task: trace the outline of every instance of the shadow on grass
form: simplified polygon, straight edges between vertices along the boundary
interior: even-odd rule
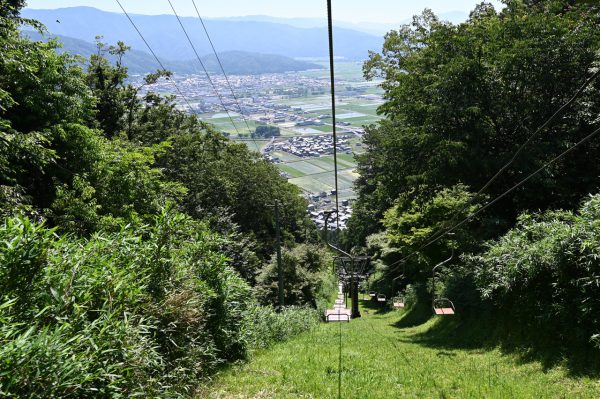
[[[399,321],[394,324],[395,327],[400,328],[408,328],[417,326],[422,324],[428,321],[431,317],[431,309],[428,302],[419,301],[414,305],[405,310],[405,314],[401,317]]]
[[[359,298],[360,308],[368,314],[372,314],[379,315],[386,314],[394,310],[387,305],[388,304],[383,305],[375,300],[369,299]]]
[[[585,345],[577,346],[565,346],[555,337],[549,337],[540,330],[536,330],[525,324],[511,321],[509,317],[499,317],[491,313],[484,313],[467,317],[459,315],[449,316],[433,316],[431,310],[417,307],[408,311],[394,326],[400,328],[413,327],[424,323],[432,317],[436,317],[440,319],[424,332],[415,334],[401,340],[439,350],[439,356],[446,356],[451,350],[481,350],[485,351],[499,348],[504,355],[516,355],[518,362],[523,363],[539,361],[545,370],[564,365],[571,377],[583,377],[600,378],[600,350]]]

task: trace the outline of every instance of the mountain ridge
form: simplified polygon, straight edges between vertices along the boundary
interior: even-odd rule
[[[239,51],[227,51],[218,54],[226,73],[237,75],[252,75],[266,73],[279,73],[312,69],[323,69],[321,65],[293,59],[285,56]],[[96,44],[70,37],[59,35],[43,35],[35,31],[24,31],[23,34],[37,41],[45,41],[55,37],[62,44],[62,48],[57,51],[61,53],[66,52],[82,56],[86,58],[97,52]],[[141,74],[151,72],[160,68],[154,57],[146,52],[132,49],[124,55],[123,62],[131,74]],[[186,60],[172,60],[160,59],[165,68],[175,73],[184,74],[200,74],[204,73],[196,58]],[[208,54],[200,57],[209,72],[221,73],[217,60],[213,54]],[[113,61],[116,59],[107,54],[109,60]]]
[[[206,19],[205,24],[218,51],[223,52],[235,50],[295,57],[324,57],[328,55],[327,27],[301,28],[274,22],[237,21]],[[123,14],[102,11],[91,7],[72,7],[52,10],[26,9],[22,11],[22,17],[35,19],[45,24],[52,33],[91,42],[98,35],[104,36],[104,40],[111,43],[121,40],[136,50],[146,50],[145,45]],[[174,60],[182,60],[194,58],[194,54],[174,15],[162,15],[150,16],[132,13],[132,18],[159,57]],[[369,50],[380,50],[383,42],[383,38],[354,30],[337,27],[334,30],[336,56],[354,60],[362,60],[367,58]],[[210,53],[211,49],[198,18],[182,16],[181,20],[199,53],[203,54]]]

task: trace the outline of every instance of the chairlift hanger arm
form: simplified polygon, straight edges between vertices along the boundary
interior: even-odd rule
[[[439,263],[435,266],[434,265],[433,271],[434,273],[437,268],[442,266],[446,264],[452,260],[454,256],[454,250],[452,250],[452,252],[451,256],[447,259]]]

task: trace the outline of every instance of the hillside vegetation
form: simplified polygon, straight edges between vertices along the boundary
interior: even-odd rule
[[[338,399],[338,368],[341,352],[341,397],[346,399],[447,398],[538,398],[542,399],[567,398],[591,399],[600,396],[600,383],[597,378],[572,374],[566,367],[547,368],[543,363],[529,359],[526,353],[510,353],[498,347],[481,345],[480,339],[485,339],[486,332],[476,328],[460,329],[450,320],[433,319],[417,326],[411,325],[412,311],[381,311],[369,301],[361,301],[362,318],[341,324],[322,324],[316,329],[259,353],[247,364],[235,365],[219,373],[213,382],[203,387],[195,397],[213,399],[240,398],[273,398],[284,399],[311,398]]]
[[[188,397],[197,385],[225,363],[247,358],[254,349],[264,348],[315,326],[320,319],[316,306],[331,295],[332,283],[311,288],[312,300],[287,300],[288,307],[275,312],[274,301],[256,286],[258,277],[269,273],[276,241],[273,202],[279,200],[284,252],[321,251],[298,190],[281,178],[276,168],[242,144],[233,144],[211,126],[176,108],[172,98],[149,93],[139,97],[140,88],[126,83],[128,70],[121,62],[128,48],[122,43],[112,46],[100,44],[82,70],[80,57],[57,52],[57,43],[33,41],[20,33],[21,26],[40,27],[36,22],[19,18],[20,1],[0,2],[0,296],[0,396],[13,398],[158,397]],[[288,265],[289,273],[309,268],[318,277],[330,266],[326,258],[301,258]],[[146,75],[144,85],[169,77],[171,72],[161,71]]]
[[[381,53],[372,53],[364,65],[365,78],[382,77],[385,101],[378,111],[386,117],[379,124],[368,127],[365,138],[367,152],[357,157],[360,176],[357,182],[358,196],[346,239],[348,247],[364,248],[380,260],[371,287],[388,295],[408,293],[429,304],[433,295],[453,299],[463,328],[467,329],[487,314],[486,323],[498,327],[494,336],[499,340],[539,350],[538,355],[556,359],[594,358],[598,356],[600,267],[598,207],[600,141],[597,136],[547,166],[521,186],[512,187],[600,127],[600,80],[597,72],[600,65],[600,10],[594,2],[540,1],[508,1],[500,13],[488,4],[477,5],[467,22],[457,25],[442,22],[429,10],[387,36]],[[432,286],[432,266],[454,255],[437,273],[436,284]],[[548,119],[573,98],[552,120]]]
[[[306,212],[308,203],[272,164],[243,144],[232,143],[213,126],[178,108],[173,98],[142,90],[173,75],[164,69],[146,74],[139,87],[128,83],[127,46],[119,37],[114,45],[99,43],[88,59],[58,51],[57,41],[34,41],[20,32],[28,28],[46,34],[41,23],[20,17],[25,0],[0,0],[0,396],[12,398],[179,397],[245,398],[354,397],[358,398],[439,397],[597,398],[600,393],[600,57],[600,8],[595,1],[547,0],[507,0],[499,12],[487,3],[478,4],[463,24],[444,23],[429,9],[385,36],[381,52],[371,52],[363,67],[366,79],[381,78],[384,96],[379,123],[365,127],[364,152],[357,156],[357,198],[347,230],[327,233],[350,253],[370,255],[369,276],[360,289],[386,295],[388,303],[361,301],[364,318],[341,324],[318,324],[339,287],[331,270],[334,259]],[[432,305],[438,297],[453,300],[454,316],[432,316]],[[275,48],[299,33],[277,25],[270,34]],[[327,37],[323,29],[302,30],[306,42]],[[404,300],[404,311],[389,311],[393,297]],[[279,276],[283,275],[283,307],[277,309]],[[357,37],[354,50],[360,51],[368,37]],[[274,136],[273,128],[263,127],[255,133]],[[281,237],[281,269],[275,249]],[[254,66],[241,53],[231,57]],[[229,37],[252,38],[231,30]],[[148,26],[156,19],[139,17]]]

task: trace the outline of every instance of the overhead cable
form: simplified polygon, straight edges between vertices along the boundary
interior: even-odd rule
[[[227,114],[238,136],[241,135],[232,117],[224,103],[224,101],[215,84],[211,78],[209,73],[205,66],[190,37],[173,5],[171,0],[167,0],[174,14],[188,41],[191,46],[194,53],[197,59],[205,73],[207,79],[213,88],[223,108]]]
[[[163,71],[167,71],[162,62],[158,57],[152,48],[139,29],[130,16],[121,4],[120,0],[116,0],[121,9],[146,46],[157,62]],[[195,112],[189,101],[175,81],[172,79],[166,78],[175,88],[187,105],[191,113],[194,114]]]
[[[260,150],[256,142],[252,136],[252,130],[249,125],[247,119],[244,114],[238,99],[227,75],[224,68],[220,58],[216,50],[210,35],[202,17],[196,5],[195,0],[192,0],[192,3],[206,35],[221,70],[224,76],[231,93],[237,106],[241,116],[254,143],[257,151],[261,151]]]

